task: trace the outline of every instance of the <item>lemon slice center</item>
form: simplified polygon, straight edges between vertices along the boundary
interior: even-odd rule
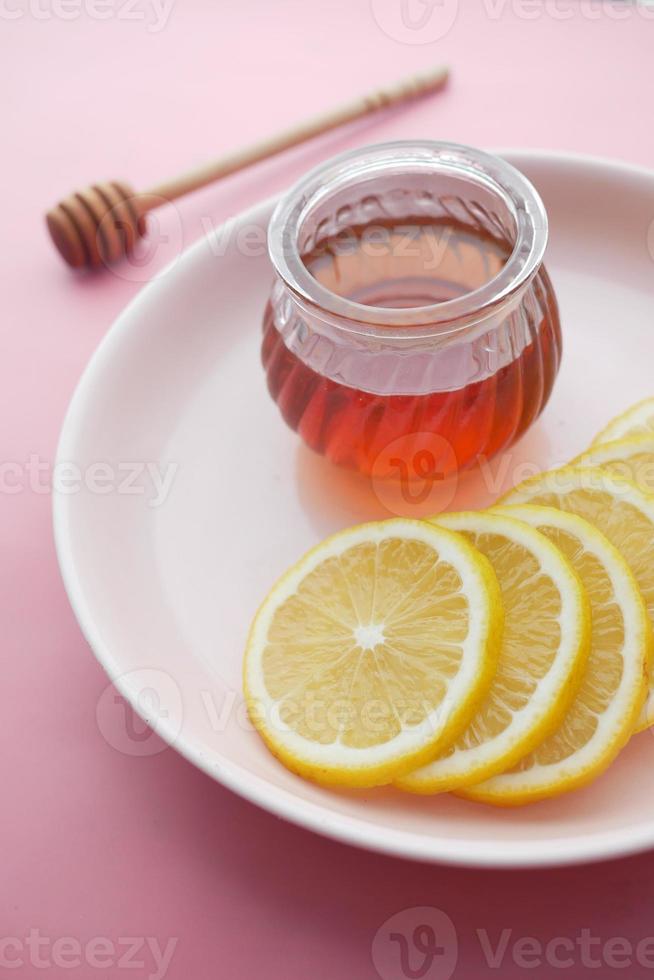
[[[364,650],[373,650],[376,646],[384,644],[385,638],[383,624],[372,623],[367,625],[358,625],[354,630],[354,637],[356,644]]]

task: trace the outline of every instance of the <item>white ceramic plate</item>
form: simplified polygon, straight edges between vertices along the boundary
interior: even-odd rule
[[[274,202],[266,202],[241,217],[229,234],[197,243],[163,277],[146,287],[115,324],[85,371],[66,417],[57,462],[73,462],[84,476],[80,492],[54,494],[54,523],[59,560],[72,605],[90,646],[121,692],[175,748],[217,780],[275,814],[342,841],[416,859],[472,865],[521,866],[579,862],[638,851],[654,845],[654,737],[646,732],[636,737],[606,775],[590,787],[557,800],[505,812],[449,797],[416,798],[388,789],[361,793],[329,791],[300,780],[277,763],[246,723],[241,700],[241,658],[247,629],[256,607],[276,577],[305,550],[333,530],[401,508],[357,478],[337,470],[309,452],[285,426],[268,396],[259,360],[260,320],[272,276],[266,254],[238,230],[266,224]],[[463,480],[452,505],[482,506],[525,472],[523,464],[545,467],[578,453],[614,413],[654,391],[654,232],[654,174],[614,162],[542,153],[513,152],[505,154],[532,179],[544,198],[552,227],[547,262],[561,303],[565,345],[564,362],[551,402],[533,430],[489,472]],[[172,487],[164,502],[153,507],[154,480],[142,472],[128,493],[126,463],[176,467]]]

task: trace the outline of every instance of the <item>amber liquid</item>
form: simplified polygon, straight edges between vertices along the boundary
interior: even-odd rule
[[[289,426],[296,431],[310,447],[333,462],[373,476],[425,477],[425,461],[441,479],[475,463],[480,458],[490,458],[518,438],[536,418],[549,398],[560,360],[561,342],[558,308],[546,270],[542,266],[532,285],[538,318],[532,325],[532,340],[515,358],[487,378],[450,391],[446,377],[434,393],[382,395],[338,383],[313,371],[286,347],[276,327],[270,305],[265,310],[262,354],[269,390]],[[332,291],[365,305],[404,308],[447,301],[481,286],[499,272],[510,254],[510,244],[463,225],[408,219],[396,224],[349,230],[347,235],[324,241],[303,260],[316,279]]]

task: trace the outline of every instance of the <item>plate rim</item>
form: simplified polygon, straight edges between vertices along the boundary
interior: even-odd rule
[[[171,723],[170,730],[165,719],[157,718],[152,726],[158,735],[192,764],[246,800],[291,823],[337,841],[387,855],[419,861],[465,867],[509,869],[565,866],[613,859],[639,853],[654,846],[654,817],[650,822],[591,834],[541,839],[529,842],[429,836],[387,827],[376,827],[365,820],[322,808],[318,803],[302,800],[284,788],[271,789],[269,782],[224,758],[220,762],[208,759],[199,748]],[[191,268],[207,242],[222,233],[224,222],[209,235],[202,236],[169,264],[131,299],[97,346],[78,381],[65,414],[55,453],[54,466],[75,458],[75,445],[87,401],[93,394],[95,377],[120,338],[132,329],[131,320],[155,290],[162,288],[172,267]],[[55,551],[66,593],[84,638],[112,683],[139,714],[138,690],[130,687],[129,676],[99,635],[90,605],[85,602],[68,529],[76,496],[52,493],[52,516]],[[504,148],[493,150],[513,163],[551,163],[622,174],[626,178],[641,178],[654,185],[654,169],[606,157],[555,150]],[[277,200],[278,194],[267,197],[228,221],[254,221]]]

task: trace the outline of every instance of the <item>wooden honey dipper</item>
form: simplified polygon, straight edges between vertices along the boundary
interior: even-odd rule
[[[46,222],[52,240],[65,261],[73,268],[92,268],[111,263],[132,252],[137,242],[146,232],[146,214],[155,208],[205,186],[219,179],[337,127],[377,111],[441,89],[446,83],[449,72],[447,68],[441,67],[428,73],[408,79],[309,120],[276,136],[234,153],[138,194],[125,181],[108,181],[92,185],[69,196],[47,213]]]

